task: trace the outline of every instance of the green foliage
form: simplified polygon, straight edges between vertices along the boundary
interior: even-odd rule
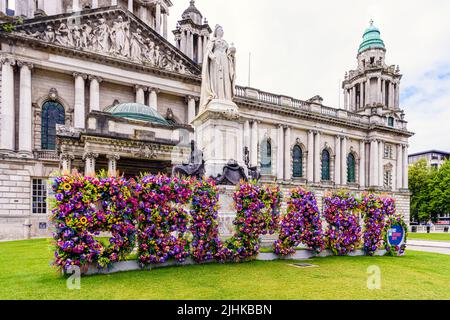
[[[1,25],[0,27],[0,31],[4,31],[5,32],[10,33],[16,30],[16,26],[19,25],[23,24],[24,21],[22,17],[14,17],[12,21],[11,22],[7,22]]]
[[[411,197],[411,218],[416,221],[425,222],[431,220],[435,221],[438,214],[450,212],[450,160],[445,161],[443,165],[438,169],[427,166],[427,162],[423,159],[410,166],[409,171],[409,188],[412,194]]]

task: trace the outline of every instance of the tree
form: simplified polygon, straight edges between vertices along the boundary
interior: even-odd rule
[[[436,221],[439,214],[450,212],[450,160],[445,161],[443,165],[439,169],[428,166],[426,160],[423,159],[410,166],[409,171],[409,188],[412,194],[411,197],[411,219],[416,221],[423,222],[431,220]]]

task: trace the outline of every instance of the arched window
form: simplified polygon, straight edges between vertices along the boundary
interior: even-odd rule
[[[272,171],[272,165],[271,160],[272,162],[272,156],[271,143],[269,139],[267,139],[263,141],[261,148],[261,173],[265,175],[270,175]]]
[[[293,149],[293,177],[302,177],[302,151],[300,146],[299,145],[295,145]]]
[[[325,148],[322,152],[322,180],[325,181],[329,181],[330,179],[330,155],[329,153]]]
[[[56,124],[65,124],[65,114],[64,107],[60,104],[53,101],[49,101],[45,102],[42,108],[41,137],[41,148],[45,150],[56,150]]]
[[[354,183],[356,182],[355,171],[355,158],[353,154],[351,153],[349,153],[347,157],[347,182],[350,183]]]

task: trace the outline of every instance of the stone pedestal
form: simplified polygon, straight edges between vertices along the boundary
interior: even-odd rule
[[[237,161],[240,166],[245,167],[243,153],[243,123],[238,119],[240,118],[238,108],[236,104],[230,101],[220,100],[212,100],[199,114],[194,120],[193,123],[195,130],[195,140],[200,150],[202,150],[205,162],[206,177],[212,176],[216,177],[223,172],[224,166],[232,159]]]

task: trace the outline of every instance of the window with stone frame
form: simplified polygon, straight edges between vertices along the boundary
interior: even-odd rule
[[[322,166],[321,179],[324,181],[329,181],[331,180],[330,175],[330,154],[328,150],[324,149],[322,152],[322,158],[321,163],[322,161]]]
[[[351,153],[349,153],[347,157],[347,182],[350,183],[355,183],[356,181],[356,161],[354,155]]]
[[[266,175],[271,175],[272,171],[272,149],[271,142],[270,138],[266,139],[265,139],[261,145],[261,174]]]
[[[56,124],[65,124],[65,114],[64,107],[60,103],[53,101],[48,101],[43,104],[42,110],[41,133],[41,148],[44,150],[56,150]]]
[[[32,181],[32,213],[35,214],[46,214],[47,212],[47,181],[46,179],[38,178],[33,178]]]
[[[385,169],[384,172],[384,178],[383,185],[385,189],[392,189],[392,170],[388,169]]]
[[[388,117],[388,126],[390,127],[394,127],[394,118],[392,117]]]
[[[385,144],[384,147],[384,158],[389,159],[393,159],[393,146],[390,144]]]
[[[301,147],[299,145],[295,145],[293,149],[293,177],[302,177],[303,175],[303,158],[302,160],[303,155]]]

